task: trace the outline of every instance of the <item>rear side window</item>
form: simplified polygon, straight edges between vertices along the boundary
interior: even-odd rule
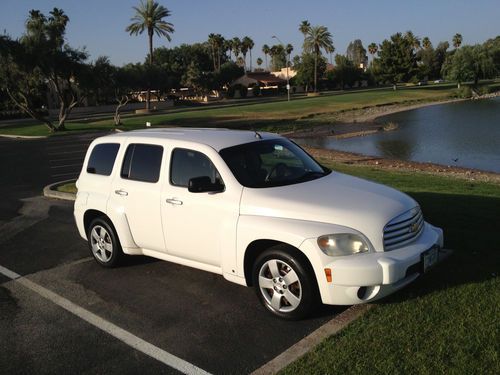
[[[87,173],[109,176],[111,174],[117,154],[119,148],[119,144],[115,143],[102,143],[104,144],[99,144],[94,147],[90,156],[87,166]]]
[[[122,167],[121,173],[121,177],[125,179],[154,183],[158,181],[159,177],[163,152],[163,147],[158,145],[142,144],[130,144],[127,148]]]

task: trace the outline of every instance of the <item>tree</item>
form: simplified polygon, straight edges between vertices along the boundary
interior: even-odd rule
[[[334,75],[331,78],[339,84],[342,90],[343,90],[346,85],[351,86],[358,80],[361,78],[362,71],[359,67],[359,65],[354,64],[353,60],[345,56],[337,54],[335,58],[335,66],[332,73]]]
[[[304,38],[305,38],[307,34],[310,29],[311,25],[310,24],[307,20],[303,20],[299,26],[299,31],[303,34]]]
[[[372,56],[373,59],[373,56],[377,53],[378,49],[378,48],[377,44],[372,42],[368,46],[368,50],[369,52]]]
[[[170,34],[174,33],[174,28],[173,24],[165,21],[163,19],[170,16],[171,12],[165,7],[152,0],[141,0],[139,7],[133,7],[135,14],[131,19],[132,23],[125,29],[131,35],[138,35],[147,30],[149,50],[149,64],[153,66],[153,35],[155,34],[159,37],[165,37],[170,43],[171,39]],[[150,104],[151,84],[149,83],[147,88],[146,109],[150,110]]]
[[[235,58],[236,61],[241,51],[241,41],[238,37],[234,37],[232,40],[232,48]]]
[[[317,68],[318,62],[320,55],[322,49],[326,50],[329,48],[333,47],[332,35],[325,26],[313,26],[308,28],[305,34],[304,46],[304,50],[309,53],[311,52],[314,53],[315,59],[315,70],[314,89],[317,93],[317,79],[318,75]]]
[[[262,52],[264,53],[265,57],[266,69],[269,70],[268,62],[267,59],[267,55],[270,54],[270,47],[266,44],[264,44],[262,48]]]
[[[244,70],[232,61],[226,61],[221,67],[220,72],[216,73],[214,80],[214,84],[215,88],[219,90],[227,87],[236,79],[245,74]]]
[[[277,45],[273,45],[270,50],[271,62],[271,71],[276,71],[280,70],[285,67],[286,67],[287,61],[287,57],[285,49],[283,45],[279,44]]]
[[[256,60],[258,67],[258,69],[261,70],[261,68],[260,68],[263,62],[263,61],[260,57]]]
[[[315,71],[319,75],[323,75],[326,69],[326,61],[321,55],[316,66],[316,56],[312,53],[308,53],[304,52],[301,56],[294,56],[294,68],[297,73],[293,79],[297,85],[301,85],[305,87],[306,91],[309,91],[309,88],[313,85],[315,78]]]
[[[65,122],[71,111],[82,99],[81,85],[86,83],[79,80],[88,68],[85,64],[87,57],[86,52],[71,48],[65,41],[65,33],[69,18],[61,9],[55,8],[46,16],[38,10],[31,10],[26,23],[26,31],[19,41],[14,41],[4,35],[2,38],[3,52],[0,57],[0,80],[2,89],[9,97],[13,103],[28,115],[44,123],[51,132],[65,130]],[[57,124],[37,110],[42,103],[41,99],[47,91],[52,92],[59,104],[59,112]]]
[[[393,84],[394,91],[398,82],[405,81],[414,76],[417,70],[416,67],[416,57],[414,52],[414,48],[408,38],[403,37],[401,33],[397,33],[391,36],[390,40],[384,40],[378,52],[379,59],[378,63],[378,67],[380,74],[384,81],[388,81]]]
[[[330,58],[330,64],[333,65],[333,61],[332,58],[334,51],[335,53],[335,48],[332,44],[332,46],[327,47],[326,52],[329,54]]]
[[[425,50],[426,49],[432,48],[432,44],[429,38],[428,37],[424,37],[422,40],[422,46]]]
[[[368,59],[366,52],[366,50],[363,46],[361,39],[357,39],[350,43],[349,44],[346,53],[346,57],[353,62],[354,66],[366,68],[367,67]]]
[[[285,51],[288,58],[287,59],[287,66],[289,66],[291,59],[290,60],[291,52],[292,54],[294,48],[293,47],[291,44],[287,44],[285,47]]]
[[[421,46],[420,38],[416,36],[415,36],[413,32],[409,30],[405,33],[404,38],[407,39],[410,45],[413,49],[415,51],[417,51]]]
[[[452,42],[455,49],[457,49],[461,46],[463,38],[461,34],[457,33],[453,36]]]
[[[254,46],[254,42],[253,41],[250,37],[246,36],[242,39],[242,52],[244,56],[245,64],[245,71],[246,69],[246,54],[249,50],[250,54],[250,72],[252,69],[252,58],[251,51]],[[244,53],[243,51],[244,48]]]

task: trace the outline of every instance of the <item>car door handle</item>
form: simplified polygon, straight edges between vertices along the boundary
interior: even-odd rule
[[[183,202],[177,199],[173,198],[168,198],[167,197],[166,202],[174,205],[182,205],[183,203]]]
[[[128,192],[121,189],[117,190],[115,190],[115,194],[122,196],[127,196],[128,194]]]

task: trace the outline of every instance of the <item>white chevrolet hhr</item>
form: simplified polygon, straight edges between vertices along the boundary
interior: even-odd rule
[[[443,231],[424,221],[420,207],[412,198],[392,188],[336,172],[323,167],[292,141],[275,134],[244,131],[178,128],[134,131],[97,138],[89,147],[77,185],[78,191],[74,211],[79,233],[85,238],[96,261],[107,268],[117,265],[123,255],[145,255],[220,274],[229,281],[255,288],[260,300],[269,311],[283,318],[296,319],[303,317],[321,300],[324,304],[345,305],[362,303],[379,299],[407,285],[436,262],[443,244]]]

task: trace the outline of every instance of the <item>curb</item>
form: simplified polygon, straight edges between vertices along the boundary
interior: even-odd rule
[[[67,183],[75,181],[74,179],[70,179],[72,180],[67,180],[58,182],[48,185],[43,188],[43,195],[46,197],[74,201],[76,198],[76,194],[64,192],[57,191],[56,188]]]
[[[275,374],[287,366],[307,353],[327,338],[338,333],[348,325],[374,307],[374,305],[368,304],[362,304],[360,305],[354,305],[332,319],[304,338],[258,369],[251,373],[251,375],[266,375]]]
[[[30,136],[16,135],[0,134],[0,137],[14,139],[41,139],[48,138],[48,136]]]

